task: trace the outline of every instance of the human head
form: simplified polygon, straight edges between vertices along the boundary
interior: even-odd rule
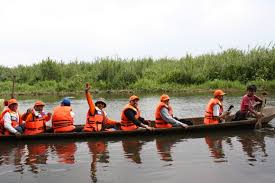
[[[71,102],[69,98],[64,98],[61,102],[61,106],[70,106],[71,104]]]
[[[95,104],[101,111],[103,108],[107,108],[105,107],[107,106],[104,98],[99,98],[95,103]]]
[[[223,97],[226,93],[225,94],[222,90],[218,89],[214,91],[214,97],[221,101],[223,101]]]
[[[250,96],[254,96],[257,90],[257,87],[254,85],[251,85],[247,86],[247,95]]]
[[[34,105],[34,108],[35,110],[40,112],[44,110],[43,109],[45,105],[46,104],[41,101],[36,101]]]
[[[129,99],[130,106],[131,105],[135,107],[139,106],[138,105],[139,97],[135,95],[132,95]]]
[[[18,107],[18,103],[16,99],[10,99],[8,102],[8,108],[15,112],[16,110],[17,112]]]
[[[161,94],[160,101],[163,102],[168,105],[169,103],[170,98],[167,94],[163,94],[162,96]]]

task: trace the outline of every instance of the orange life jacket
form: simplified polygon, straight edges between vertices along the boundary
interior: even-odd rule
[[[92,115],[90,112],[90,110],[88,110],[86,119],[86,123],[83,130],[86,132],[99,131],[103,130],[104,120],[105,122],[106,116],[104,111],[99,109],[100,108],[95,107],[95,113]]]
[[[73,119],[70,113],[72,110],[73,109],[69,106],[57,106],[54,110],[52,118],[52,126],[54,130],[54,133],[70,132],[74,130],[75,128],[75,126],[73,124]]]
[[[137,126],[131,121],[127,118],[125,114],[124,114],[126,110],[130,109],[134,111],[135,113],[135,117],[137,120],[140,116],[140,110],[129,104],[127,104],[124,108],[121,114],[121,129],[127,131],[135,130],[139,127]]]
[[[212,98],[209,102],[206,108],[204,120],[204,124],[208,125],[209,124],[218,124],[219,122],[219,120],[213,116],[213,109],[214,105],[218,104],[220,107],[219,115],[221,115],[223,112],[223,106],[221,102],[216,98]]]
[[[162,119],[161,114],[161,109],[164,107],[168,109],[168,113],[172,116],[173,116],[173,111],[171,106],[169,105],[164,104],[166,103],[160,102],[157,107],[155,113],[155,127],[158,128],[172,128],[172,125]]]
[[[13,128],[16,128],[21,123],[20,118],[20,116],[18,112],[15,112],[17,113],[19,118],[16,118],[18,117],[12,115],[11,113],[16,113],[13,111],[11,111],[8,107],[7,109],[3,111],[1,115],[0,126],[0,133],[6,135],[10,135],[10,132],[9,131],[5,129],[4,124],[4,116],[6,113],[10,113],[11,119],[12,124],[11,122],[11,124]]]
[[[24,134],[29,135],[33,135],[37,134],[42,133],[45,131],[45,122],[46,122],[45,118],[45,114],[42,114],[38,116],[40,117],[36,116],[35,117],[34,111],[32,111],[30,119],[29,117],[28,117],[25,124],[25,129]]]

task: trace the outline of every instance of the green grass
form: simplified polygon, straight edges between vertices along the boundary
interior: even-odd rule
[[[110,58],[102,58],[91,62],[75,61],[67,64],[47,58],[39,63],[28,66],[21,65],[11,68],[0,66],[0,94],[10,93],[12,84],[12,76],[16,75],[16,92],[23,93],[48,93],[71,92],[83,91],[84,83],[91,82],[92,89],[103,90],[132,90],[155,91],[162,91],[209,90],[219,88],[227,90],[245,90],[246,85],[253,83],[263,90],[275,90],[275,48],[258,47],[249,51],[245,51],[236,49],[229,49],[216,54],[206,54],[195,57],[187,55],[179,59],[169,58],[163,58],[154,60],[150,58],[125,60],[118,58],[114,59]]]

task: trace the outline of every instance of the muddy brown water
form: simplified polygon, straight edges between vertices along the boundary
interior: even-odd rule
[[[275,172],[275,132],[271,127],[259,130],[242,130],[190,136],[175,135],[150,137],[111,139],[91,139],[79,141],[72,140],[60,141],[49,141],[0,143],[0,183],[17,182],[31,183],[36,182],[43,183],[56,182],[61,183],[76,182],[80,183],[85,182],[197,182],[211,183],[218,182],[248,182],[253,183],[264,182],[268,183],[275,182],[274,176]],[[171,103],[176,117],[189,117],[202,116],[206,104],[210,97],[206,95],[192,96],[171,96]],[[128,100],[125,96],[118,96],[114,97],[106,96],[108,105],[106,109],[110,118],[119,120],[121,110]],[[155,95],[142,95],[139,104],[144,118],[149,119],[154,119],[154,109],[160,97]],[[84,123],[87,110],[87,101],[81,96],[76,96],[72,101],[72,106],[76,116],[76,124]],[[233,96],[227,95],[225,99],[225,109],[232,103],[235,107],[233,112],[239,108],[241,96]],[[61,97],[41,97],[47,104],[44,110],[49,111],[60,102]],[[20,100],[19,107],[22,112],[32,105],[36,99],[31,97],[25,97]],[[270,95],[267,104],[275,106],[275,96]],[[270,124],[275,127],[275,119]]]

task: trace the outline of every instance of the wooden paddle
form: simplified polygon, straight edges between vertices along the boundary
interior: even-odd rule
[[[262,128],[262,121],[264,117],[263,113],[263,109],[264,109],[266,102],[266,98],[267,94],[268,93],[264,92],[261,94],[263,95],[262,100],[262,104],[259,112],[261,113],[262,117],[260,117],[255,125],[255,129],[259,129]]]

